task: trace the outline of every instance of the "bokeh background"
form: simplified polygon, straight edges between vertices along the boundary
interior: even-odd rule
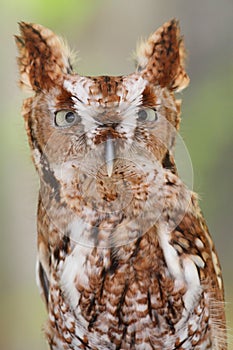
[[[38,350],[46,349],[42,326],[46,316],[44,307],[38,293],[35,281],[36,239],[36,209],[38,180],[30,160],[29,151],[20,110],[23,97],[17,86],[16,50],[13,39],[13,34],[18,32],[17,22],[21,20],[40,23],[63,35],[74,49],[78,50],[81,58],[78,63],[78,69],[81,74],[94,75],[109,74],[114,75],[130,73],[133,69],[131,57],[138,39],[147,36],[164,22],[173,17],[180,19],[188,53],[188,72],[191,78],[191,85],[182,94],[183,106],[181,134],[191,155],[194,172],[194,189],[200,194],[202,207],[219,254],[224,274],[227,305],[227,316],[229,329],[233,327],[233,204],[233,175],[233,4],[233,0],[114,0],[0,0],[0,36],[1,40],[0,71],[1,80],[0,89],[1,108],[0,125],[0,155],[1,159],[0,186],[0,215],[1,225],[0,266],[0,348],[10,350]],[[229,348],[233,349],[232,340]]]

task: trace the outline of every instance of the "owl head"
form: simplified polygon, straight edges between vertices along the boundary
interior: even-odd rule
[[[171,20],[163,25],[145,41],[139,44],[136,51],[136,71],[126,76],[110,76],[88,77],[75,73],[72,66],[70,53],[64,42],[51,31],[40,25],[24,23],[20,24],[21,35],[16,37],[19,54],[18,61],[21,87],[33,92],[33,96],[24,102],[23,113],[34,162],[43,183],[48,184],[59,200],[61,187],[64,193],[69,193],[69,202],[75,197],[85,205],[90,202],[92,207],[97,206],[106,212],[106,203],[111,205],[111,213],[118,207],[128,209],[128,198],[134,198],[134,209],[135,213],[145,203],[161,169],[170,169],[172,173],[176,172],[173,155],[174,142],[180,119],[180,100],[176,100],[174,93],[182,90],[188,85],[189,80],[184,67],[185,52],[177,20]]]

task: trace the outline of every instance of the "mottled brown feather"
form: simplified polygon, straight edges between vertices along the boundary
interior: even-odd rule
[[[38,248],[37,281],[48,312],[48,320],[44,329],[51,350],[152,350],[156,349],[171,350],[223,350],[227,350],[223,284],[221,270],[215,248],[199,207],[197,196],[189,190],[179,177],[176,167],[174,153],[175,139],[179,128],[181,100],[176,100],[174,93],[186,87],[189,80],[184,68],[185,52],[177,20],[171,20],[158,29],[138,50],[138,67],[136,72],[128,76],[110,77],[85,77],[72,73],[69,53],[59,38],[49,30],[39,25],[20,23],[21,36],[16,37],[19,54],[18,62],[20,75],[21,87],[27,87],[36,94],[25,101],[22,112],[34,163],[40,179],[40,185],[37,218]],[[62,125],[56,119],[61,111]],[[112,168],[109,173],[108,162],[112,162]]]

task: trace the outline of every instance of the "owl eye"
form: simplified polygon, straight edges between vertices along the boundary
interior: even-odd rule
[[[55,124],[60,127],[65,127],[73,125],[81,121],[81,117],[76,113],[72,111],[68,110],[61,110],[55,113]]]
[[[158,118],[157,113],[155,109],[145,108],[143,108],[138,111],[138,121],[143,122],[153,122],[157,120]]]

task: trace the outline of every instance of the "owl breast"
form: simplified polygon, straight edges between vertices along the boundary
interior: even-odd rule
[[[208,302],[208,296],[201,287],[198,270],[206,262],[202,261],[198,263],[189,258],[184,261],[179,258],[177,250],[169,244],[171,237],[164,223],[164,216],[169,213],[164,210],[154,225],[142,233],[142,227],[138,228],[136,222],[130,222],[129,218],[122,218],[121,223],[115,222],[112,214],[94,226],[90,222],[76,218],[67,226],[67,237],[61,240],[59,249],[54,256],[54,264],[53,279],[50,288],[50,299],[49,308],[51,323],[51,327],[59,327],[60,331],[68,337],[72,346],[85,344],[86,348],[97,349],[107,348],[112,349],[158,349],[162,348],[169,349],[181,346],[185,349],[190,349],[201,340],[204,341],[200,330],[209,316],[209,312],[206,306]],[[211,343],[206,333],[206,339],[204,343],[206,347],[197,347],[197,349],[207,349]],[[181,184],[177,183],[180,192],[186,193]],[[84,233],[88,238],[88,242],[83,238]],[[114,240],[109,240],[110,235],[114,235]],[[137,231],[137,238],[132,234]],[[167,199],[168,205],[171,199]],[[184,216],[183,221],[188,219]]]

